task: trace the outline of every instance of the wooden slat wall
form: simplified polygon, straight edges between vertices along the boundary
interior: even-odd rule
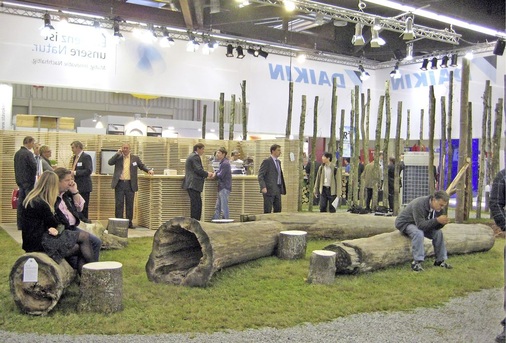
[[[298,142],[283,139],[273,140],[241,141],[228,141],[125,136],[78,134],[71,132],[42,131],[34,132],[0,130],[0,169],[1,173],[0,188],[1,201],[0,212],[0,223],[14,223],[16,219],[16,211],[11,209],[11,192],[16,187],[13,166],[13,156],[20,147],[25,136],[31,135],[39,142],[50,146],[53,152],[52,159],[57,160],[59,166],[69,167],[69,163],[72,153],[70,147],[71,142],[78,140],[84,144],[86,151],[96,151],[97,173],[101,162],[101,149],[118,150],[124,142],[130,142],[132,153],[139,155],[144,164],[154,168],[157,175],[162,175],[165,168],[176,169],[179,176],[183,174],[185,161],[197,142],[206,144],[206,157],[202,159],[206,169],[212,171],[209,159],[215,150],[223,146],[230,152],[235,149],[240,151],[242,159],[250,156],[254,161],[253,174],[257,173],[262,160],[270,156],[270,146],[275,143],[281,145],[282,153],[281,158],[288,195],[283,197],[283,211],[296,211],[298,194],[298,174],[301,170],[298,165]],[[153,227],[155,223],[163,223],[170,214],[189,216],[189,200],[187,194],[181,190],[181,179],[168,184],[161,178],[157,180],[148,178],[139,177],[140,192],[136,196],[134,221],[142,225]],[[263,203],[256,178],[252,177],[247,181],[234,180],[230,201],[230,207],[234,219],[238,220],[241,213],[257,213],[262,211]],[[110,188],[111,176],[92,175],[94,190],[91,195],[90,204],[90,218],[103,220],[114,216],[114,191]],[[203,193],[204,204],[203,219],[209,221],[213,214],[216,197],[216,186],[215,181],[208,180]],[[148,202],[143,202],[147,195],[142,192],[149,194]],[[294,160],[289,159],[291,151],[294,155]]]

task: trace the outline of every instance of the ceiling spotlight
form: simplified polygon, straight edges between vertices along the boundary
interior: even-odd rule
[[[363,26],[361,23],[357,23],[355,26],[355,33],[351,41],[354,46],[361,46],[365,44],[365,41],[362,32]]]
[[[495,55],[502,56],[506,47],[506,41],[504,40],[498,39],[494,47],[493,54]]]
[[[458,66],[457,62],[458,58],[458,54],[454,53],[456,54],[452,54],[451,57],[450,67],[456,67]]]
[[[60,10],[58,10],[59,19],[59,23],[58,28],[66,30],[69,24],[69,19],[67,15],[65,14]]]
[[[381,18],[378,17],[374,18],[374,20],[373,29],[377,31],[381,30],[382,26],[380,20],[380,19]]]
[[[267,58],[269,54],[268,52],[264,51],[260,48],[258,51],[259,56],[264,57],[262,58]]]
[[[409,61],[413,59],[413,43],[408,43],[406,47],[406,55],[405,60]]]
[[[437,64],[438,59],[435,57],[434,56],[431,60],[431,69],[434,70],[438,69]]]
[[[359,65],[360,77],[361,80],[364,81],[370,78],[370,74],[366,71],[365,70],[363,66],[361,65]]]
[[[423,58],[422,67],[421,65],[420,70],[425,71],[426,71],[428,66],[429,61],[426,57],[424,60]]]
[[[405,22],[406,26],[406,27],[403,34],[403,40],[412,40],[416,37],[413,28],[413,18],[411,17],[407,17]]]
[[[255,56],[253,57],[258,57],[259,55],[259,50],[257,50],[253,48],[252,49],[251,47],[247,49],[247,51],[249,54]]]
[[[46,37],[50,34],[50,33],[55,32],[55,28],[52,26],[51,21],[51,17],[49,13],[47,12],[46,12],[43,17],[44,24],[43,25],[40,29],[40,32],[41,36]]]
[[[161,47],[170,47],[174,45],[175,43],[174,39],[171,37],[167,29],[164,29],[163,31],[163,35],[160,40],[160,43],[159,43]]]
[[[239,59],[243,59],[245,56],[243,50],[244,49],[240,46],[237,46],[236,50],[237,54],[237,58]]]
[[[399,62],[397,62],[394,68],[390,73],[390,77],[394,79],[398,79],[401,78],[402,75],[399,70]]]
[[[303,63],[306,61],[307,57],[307,55],[305,53],[301,52],[299,53],[297,53],[296,58],[297,62],[302,64]]]
[[[113,23],[113,38],[116,43],[120,43],[120,42],[125,40],[125,39],[121,33],[120,31],[120,27],[119,20],[117,19],[115,19]]]
[[[226,57],[234,57],[233,50],[233,48],[232,44],[228,44],[227,47]]]
[[[377,48],[382,46],[386,44],[385,40],[380,37],[379,36],[379,32],[373,28],[372,31],[372,36],[371,43],[370,43],[372,48]]]
[[[470,51],[466,52],[466,53],[464,57],[469,60],[472,60],[474,57],[473,51]]]
[[[294,1],[289,0],[285,0],[283,1],[284,5],[286,11],[291,12],[295,10],[296,6],[294,2]]]
[[[198,49],[200,44],[198,42],[193,34],[189,33],[188,34],[189,40],[186,46],[186,51],[189,52],[196,52]]]
[[[445,55],[444,57],[443,55],[440,66],[442,68],[446,68],[448,67],[448,63],[449,59],[448,55]]]

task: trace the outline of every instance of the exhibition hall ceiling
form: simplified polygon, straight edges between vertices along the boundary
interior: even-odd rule
[[[168,27],[189,30],[198,34],[220,34],[235,38],[229,40],[235,45],[240,44],[248,46],[248,41],[275,46],[295,47],[313,54],[333,54],[343,56],[349,59],[366,60],[379,63],[401,59],[407,54],[407,43],[413,43],[413,57],[449,53],[453,50],[471,49],[488,42],[495,42],[497,37],[424,17],[415,13],[409,13],[383,6],[372,0],[347,0],[293,1],[298,5],[292,13],[285,9],[281,0],[250,0],[248,5],[244,1],[232,0],[51,0],[39,1],[19,1],[20,2],[81,13],[98,15],[108,18],[119,18],[129,21],[148,23],[162,27]],[[396,3],[451,17],[473,24],[482,26],[505,33],[505,0],[397,0]],[[418,34],[411,40],[405,40],[401,31],[391,31],[385,24],[378,34],[387,42],[384,46],[373,48],[370,43],[372,32],[371,25],[364,25],[362,31],[365,45],[352,45],[352,38],[355,34],[356,26],[350,19],[349,13],[354,13],[366,20],[375,17],[381,18],[385,23],[392,19],[404,23],[407,17],[411,17],[416,28],[426,27],[433,30],[455,34],[455,41],[440,41]]]

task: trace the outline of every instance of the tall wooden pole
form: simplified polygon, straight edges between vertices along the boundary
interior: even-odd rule
[[[328,146],[328,150],[335,158],[336,148],[336,128],[337,106],[337,78],[333,78],[332,94],[331,113],[330,136],[330,141]],[[336,165],[338,165],[337,163],[340,163],[340,161],[335,161],[337,162]]]
[[[429,193],[433,195],[435,188],[434,161],[434,141],[435,119],[435,102],[434,87],[432,84],[429,88],[429,135],[428,140],[429,138],[428,144],[429,156],[428,171],[429,189]]]
[[[343,108],[341,111],[340,125],[339,136],[338,153],[338,155],[341,156],[343,155],[344,143],[343,144],[344,138],[344,133],[345,115],[345,111]],[[342,164],[338,164],[337,179],[337,194],[341,199],[342,197],[343,190],[342,187]],[[340,201],[339,205],[339,207],[341,203]]]
[[[203,115],[202,122],[201,135],[202,139],[205,139],[206,133],[206,125],[207,109],[207,105],[204,105],[203,108]]]
[[[495,114],[494,131],[492,141],[492,170],[494,177],[500,170],[499,164],[500,144],[501,134],[502,130],[502,126],[503,100],[502,98],[499,98],[495,108]]]
[[[319,97],[315,95],[314,106],[314,113],[313,132],[313,136],[311,140],[311,159],[312,163],[310,171],[310,194],[312,194],[314,186],[316,173],[317,173],[316,168],[316,147],[317,131],[318,109],[318,105]],[[309,211],[312,211],[313,205],[312,199],[309,203]],[[311,195],[311,199],[313,198]]]
[[[459,147],[459,152],[458,169],[461,170],[467,162],[468,154],[467,148],[468,146],[468,131],[469,127],[468,118],[469,82],[470,74],[470,63],[467,58],[462,59],[461,84],[461,93],[460,124]],[[456,223],[463,223],[466,211],[465,212],[466,187],[465,183],[466,177],[460,179],[457,185],[457,204],[455,212],[455,219]]]
[[[234,125],[235,121],[236,103],[236,98],[235,94],[232,94],[231,97],[231,107],[229,125],[229,140],[233,140],[234,138]]]
[[[449,84],[448,107],[447,133],[448,158],[447,177],[446,178],[448,185],[453,181],[452,176],[453,163],[453,159],[454,151],[452,141],[452,128],[453,106],[454,79],[454,71],[450,71],[449,78]]]
[[[352,189],[348,188],[348,192],[353,191],[353,204],[358,206],[358,196],[359,192],[358,181],[358,170],[360,154],[360,128],[359,130],[360,109],[359,111],[360,105],[359,101],[360,93],[359,85],[355,85],[355,115],[353,128],[354,134],[354,142],[351,142],[353,146],[352,150],[352,159],[351,174],[348,178],[352,178]]]
[[[241,84],[242,96],[241,100],[242,102],[242,123],[243,129],[242,140],[247,140],[247,118],[248,120],[247,111],[246,90],[246,80],[243,80]]]
[[[222,140],[224,139],[224,93],[220,93],[219,106],[219,139]]]
[[[484,94],[482,98],[483,100],[482,130],[482,134],[480,144],[479,169],[478,187],[477,196],[476,218],[481,219],[481,206],[483,194],[485,178],[486,162],[486,139],[487,135],[486,126],[488,118],[488,93],[490,90],[490,80],[487,80],[486,82]]]
[[[291,134],[292,111],[293,103],[293,88],[294,86],[293,81],[289,81],[289,88],[288,107],[287,119],[286,123],[285,136],[286,139],[289,139]]]
[[[383,156],[382,163],[383,167],[380,171],[381,175],[380,176],[381,180],[383,180],[382,188],[383,192],[383,206],[388,207],[388,169],[389,149],[389,145],[391,121],[391,116],[390,93],[390,82],[388,79],[385,83],[385,130],[383,146]]]
[[[373,184],[373,194],[372,205],[371,209],[376,209],[378,202],[378,185],[380,172],[379,167],[379,159],[381,136],[381,130],[383,118],[383,110],[385,102],[385,97],[383,94],[380,98],[378,110],[376,131],[375,140],[374,163],[374,175],[378,177],[374,177],[375,182]]]
[[[440,168],[439,181],[439,189],[446,189],[445,184],[445,178],[446,158],[447,149],[446,140],[446,97],[442,95],[441,100],[441,138],[440,142],[441,150],[439,161]]]
[[[401,165],[400,162],[401,148],[400,144],[401,140],[401,135],[402,113],[402,101],[398,101],[397,118],[396,132],[395,147],[395,158],[394,181],[394,194],[393,215],[397,216],[399,212],[400,202],[399,203],[400,197],[400,169]]]
[[[301,113],[300,117],[299,132],[299,166],[303,166],[303,159],[304,137],[304,132],[306,113],[306,97],[304,94],[302,97]],[[299,194],[302,194],[302,190],[304,186],[304,177],[305,171],[299,172]],[[302,211],[302,196],[299,196],[298,203],[298,212]],[[312,190],[310,190],[309,195],[310,203],[312,203]]]

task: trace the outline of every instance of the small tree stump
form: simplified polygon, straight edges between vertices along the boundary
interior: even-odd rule
[[[310,259],[310,264],[308,278],[308,283],[323,284],[332,284],[335,279],[336,268],[335,261],[336,253],[332,251],[320,250],[316,250],[312,252]]]
[[[307,244],[307,232],[303,231],[295,230],[290,231],[284,231],[280,232],[278,246],[277,254],[278,258],[291,260],[304,258],[306,252]]]
[[[65,288],[74,280],[76,273],[74,269],[64,260],[59,264],[44,253],[32,252],[34,253],[27,253],[18,258],[14,264],[10,273],[10,291],[18,308],[24,313],[35,315],[46,315],[55,307],[64,292]],[[37,282],[24,282],[24,265],[31,257],[38,263],[38,269]]]
[[[115,235],[119,237],[126,238],[128,238],[128,233],[129,219],[117,218],[108,218],[108,225],[107,229],[109,234]]]
[[[122,286],[122,264],[118,262],[108,261],[104,262],[98,262],[88,263],[83,266],[81,278],[80,290],[81,296],[78,305],[78,311],[88,312],[109,313],[120,311],[123,309],[122,300],[123,293]]]

